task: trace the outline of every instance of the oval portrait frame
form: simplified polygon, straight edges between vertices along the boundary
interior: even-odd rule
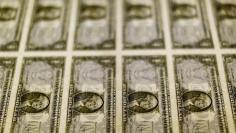
[[[183,109],[191,112],[200,112],[208,110],[212,105],[213,100],[212,99],[210,95],[205,92],[196,90],[192,90],[194,91],[188,91],[183,93],[181,97],[181,100],[183,104],[184,102],[183,97],[193,93],[194,95],[194,93],[203,94],[209,98],[210,100],[210,104],[205,107],[202,109],[197,110],[195,109],[196,110],[192,109],[188,109],[185,107],[183,107]]]
[[[21,109],[22,111],[28,113],[38,113],[43,111],[48,108],[50,104],[50,100],[48,96],[46,94],[39,92],[30,92],[26,93],[22,95],[21,96],[20,98],[21,100],[20,100],[22,104],[22,100],[24,97],[27,98],[27,97],[31,97],[31,95],[35,95],[42,96],[46,98],[48,102],[47,106],[46,106],[41,109],[33,111],[27,111],[27,109],[23,109],[21,106]],[[23,101],[24,102],[27,100]]]
[[[75,94],[72,99],[73,99],[73,103],[80,101],[82,101],[78,98],[82,96],[82,98],[83,96],[85,100],[87,96],[88,98],[88,94],[90,96],[95,96],[101,100],[102,102],[102,104],[97,108],[96,108],[93,110],[82,111],[76,107],[73,107],[73,110],[77,111],[75,112],[84,113],[93,113],[98,111],[102,108],[104,104],[104,100],[103,99],[99,94],[92,92],[82,92]],[[79,99],[80,100],[75,100],[75,99]]]
[[[136,95],[144,94],[145,96],[145,97],[149,95],[150,96],[156,100],[156,106],[155,104],[152,108],[145,110],[139,111],[135,111],[135,110],[130,108],[129,106],[128,109],[129,110],[136,113],[146,113],[151,112],[157,108],[159,104],[159,99],[158,101],[157,95],[156,97],[153,93],[149,92],[141,91],[137,91],[139,92],[134,92],[128,95],[127,99],[128,103],[127,105],[131,104],[130,103],[130,99],[133,95],[133,99],[134,97],[138,97],[137,98],[133,100],[133,101],[139,98],[141,98],[143,97],[135,96]]]

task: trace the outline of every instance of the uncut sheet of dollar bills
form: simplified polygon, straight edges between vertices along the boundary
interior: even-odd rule
[[[236,133],[236,0],[0,0],[0,133]]]

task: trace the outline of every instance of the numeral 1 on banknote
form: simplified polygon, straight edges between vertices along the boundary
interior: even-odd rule
[[[228,90],[230,98],[230,100],[233,116],[235,126],[236,128],[236,55],[225,55],[224,58],[225,69],[227,81]]]
[[[215,0],[213,5],[215,8],[215,10],[216,20],[219,38],[221,42],[221,46],[226,48],[236,48],[236,1],[234,0]]]
[[[26,4],[25,0],[1,0],[0,3],[0,50],[6,51],[13,50],[17,50],[19,46],[19,43],[21,35],[23,24],[27,2]]]
[[[180,131],[184,133],[197,133],[201,132],[208,133],[224,133],[228,132],[223,100],[222,95],[222,91],[219,85],[218,74],[216,60],[214,56],[200,56],[194,55],[192,56],[176,56],[175,59],[176,89],[178,109],[179,117]]]
[[[3,132],[5,124],[6,113],[9,102],[9,100],[11,89],[12,82],[13,76],[15,65],[15,59],[11,58],[2,58],[1,56],[0,61],[0,132]]]
[[[173,43],[173,47],[176,48],[207,48],[212,47],[211,36],[207,18],[207,14],[205,5],[205,1],[199,0],[170,0],[171,16],[171,31]]]
[[[72,76],[70,89],[69,100],[68,116],[67,121],[67,132],[72,133],[111,133],[115,132],[115,89],[114,84],[115,80],[114,76],[115,72],[115,63],[114,58],[110,57],[85,57],[81,58],[74,58],[72,70]]]
[[[23,66],[16,99],[14,114],[11,131],[13,133],[21,133],[25,132],[40,133],[53,133],[58,131],[61,101],[62,85],[63,74],[64,64],[64,58],[25,58]]]
[[[69,7],[70,5],[70,0],[36,0],[35,3],[31,22],[29,36],[27,45],[27,49],[30,50],[62,50],[66,48],[66,44],[68,29],[68,25],[70,9]]]
[[[167,133],[172,132],[171,120],[169,91],[167,83],[166,61],[164,57],[124,57],[123,68],[124,72],[123,79],[123,104],[122,109],[123,107],[123,132],[126,133]]]
[[[161,11],[160,0],[124,0],[124,14],[123,12],[124,20],[124,27],[123,31],[124,44],[124,48],[162,48],[164,47],[163,38],[163,32],[161,18]]]
[[[75,38],[75,49],[112,49],[115,47],[114,36],[115,38],[114,32],[115,22],[114,24],[115,15],[114,10],[115,12],[115,8],[114,6],[115,0],[80,0],[79,3],[77,14],[78,14],[77,18],[77,22]]]

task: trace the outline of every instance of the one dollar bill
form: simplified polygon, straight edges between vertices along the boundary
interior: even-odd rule
[[[201,132],[208,133],[224,133],[228,132],[223,99],[222,95],[222,91],[219,85],[218,75],[217,64],[215,57],[210,55],[188,55],[184,56],[175,56],[175,63],[176,89],[178,112],[178,118],[179,122],[180,132],[187,133],[197,133]]]
[[[154,57],[156,56],[148,57],[144,57],[146,56],[141,57],[125,57],[123,63],[123,95],[123,99],[122,105],[123,115],[122,123],[123,121],[123,132],[126,133],[168,133],[172,132],[171,120],[169,91],[167,81],[167,77],[166,64],[165,57]]]
[[[65,50],[66,48],[67,37],[68,33],[70,7],[69,9],[70,4],[70,0],[36,0],[35,3],[31,21],[29,35],[28,37],[27,50]]]
[[[115,88],[114,84],[115,80],[115,61],[113,57],[84,57],[82,58],[74,58],[72,69],[72,76],[69,96],[67,126],[67,132],[70,133],[111,133],[115,132]]]
[[[47,58],[25,58],[20,79],[16,98],[14,114],[12,121],[11,132],[14,133],[22,133],[26,132],[31,133],[51,133],[58,132],[59,121],[61,101],[62,85],[63,74],[64,64],[64,58],[51,58],[45,57]]]
[[[215,13],[216,21],[218,32],[220,42],[222,47],[227,48],[236,48],[236,11],[235,13],[236,7],[236,1],[234,0],[214,0],[213,3]]]
[[[24,20],[25,16],[25,12],[27,8],[27,2],[24,0],[1,0],[0,3],[0,50],[5,51],[13,51],[18,50],[21,36],[23,25]]]
[[[163,29],[161,15],[161,9],[160,0],[124,0],[123,18],[124,24],[123,28],[124,48],[129,49],[146,48],[144,49],[159,48],[164,48],[163,37]]]
[[[13,58],[5,58],[1,57],[0,60],[0,132],[3,132],[5,125],[5,119],[7,114],[7,109],[9,102],[10,95],[11,91],[13,75],[14,75],[15,63],[15,59]]]
[[[227,82],[228,92],[229,92],[230,100],[233,116],[235,126],[236,128],[236,97],[235,99],[236,95],[236,55],[225,55],[224,58],[225,69]]]
[[[213,47],[213,43],[212,43],[209,25],[207,14],[205,1],[199,0],[170,0],[170,7],[171,13],[170,11],[171,21],[171,31],[173,44],[173,48],[211,48]]]
[[[114,41],[115,35],[115,0],[82,0],[78,1],[77,19],[76,28],[75,38],[74,42],[75,44],[74,48],[77,49],[84,49],[82,50],[89,49],[114,49],[115,47],[115,39]]]

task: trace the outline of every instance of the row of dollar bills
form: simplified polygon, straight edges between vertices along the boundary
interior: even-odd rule
[[[172,132],[172,117],[178,117],[180,131],[186,133],[194,132],[215,133],[228,133],[228,128],[225,111],[224,102],[230,102],[234,121],[236,127],[236,101],[235,97],[236,93],[236,55],[224,55],[224,60],[228,91],[230,97],[230,101],[224,101],[222,94],[222,90],[219,79],[219,75],[215,56],[211,55],[206,56],[200,55],[181,55],[174,57],[174,69],[176,93],[176,100],[178,116],[171,116],[170,92],[174,89],[169,88],[166,61],[165,56],[135,56],[123,58],[123,69],[122,90],[122,116],[123,132],[132,133],[163,133]],[[110,133],[115,132],[115,117],[121,113],[116,111],[116,86],[115,79],[116,71],[115,67],[116,62],[114,57],[72,57],[71,78],[69,81],[69,90],[67,114],[66,127],[66,132],[81,133]],[[58,132],[61,114],[61,102],[66,99],[62,99],[62,92],[68,90],[63,90],[64,70],[64,58],[58,57],[43,57],[39,58],[33,57],[28,57],[23,60],[22,68],[16,96],[11,127],[11,132],[16,133],[21,133],[32,132],[37,133]],[[0,58],[0,121],[1,132],[4,130],[10,96],[16,61],[14,58]]]
[[[205,0],[168,0],[168,16],[163,16],[163,1],[159,0],[123,0],[122,11],[122,24],[123,48],[128,49],[142,49],[165,48],[164,40],[163,19],[164,17],[168,17],[170,21],[169,26],[173,44],[173,48],[213,48],[212,36],[211,29],[209,25],[208,12]],[[74,38],[74,49],[86,50],[91,49],[115,49],[116,22],[120,20],[116,20],[116,2],[113,0],[80,0],[77,2],[76,17],[76,22]],[[65,50],[68,36],[68,29],[70,21],[71,12],[71,8],[73,4],[72,0],[35,0],[34,5],[30,19],[29,30],[26,50]],[[29,11],[28,4],[28,0],[0,0],[0,50],[7,51],[18,50],[20,39],[25,18],[25,14]],[[236,0],[211,0],[211,7],[215,21],[215,26],[217,29],[222,48],[236,48]]]

